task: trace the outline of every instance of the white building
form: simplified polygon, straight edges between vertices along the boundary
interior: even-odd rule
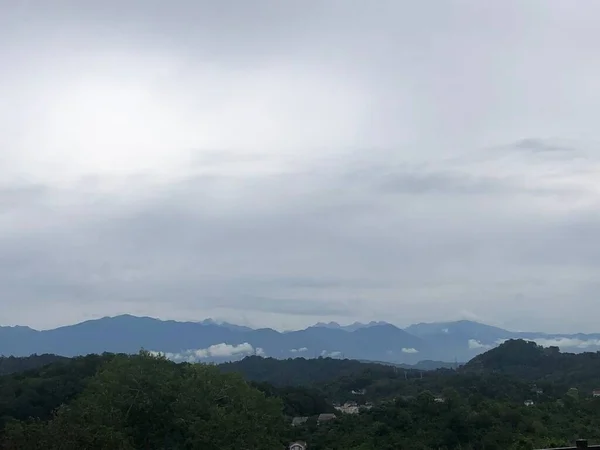
[[[344,405],[340,406],[335,406],[335,409],[345,414],[358,414],[359,412],[359,406],[354,402],[346,402]]]

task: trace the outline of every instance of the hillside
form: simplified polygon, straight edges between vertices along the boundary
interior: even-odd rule
[[[474,358],[458,370],[464,373],[497,373],[512,376],[520,379],[545,383],[550,383],[580,388],[589,394],[594,389],[600,387],[600,352],[589,352],[577,354],[560,352],[558,347],[545,348],[532,342],[521,340],[510,340]]]
[[[357,377],[367,371],[380,377],[394,376],[395,371],[393,367],[375,363],[362,362],[346,359],[342,360],[330,358],[322,358],[312,359],[298,358],[282,360],[271,358],[264,358],[256,356],[251,356],[239,361],[221,364],[219,368],[225,373],[236,372],[242,374],[248,380],[260,382],[266,382],[278,386],[297,386],[318,384],[345,377]]]
[[[267,382],[277,386],[292,385],[318,387],[331,402],[344,402],[349,400],[372,401],[390,400],[396,397],[417,396],[420,392],[427,391],[440,393],[447,389],[453,389],[465,396],[470,394],[473,389],[495,399],[505,398],[515,401],[524,401],[530,394],[530,384],[501,374],[493,373],[472,374],[466,373],[460,377],[455,370],[439,369],[434,371],[406,370],[387,365],[360,362],[352,360],[340,360],[324,358],[305,360],[301,358],[284,360],[268,358],[250,357],[240,361],[218,366],[227,373],[232,372],[239,373],[249,380]]]
[[[68,360],[68,358],[50,354],[34,355],[36,354],[27,357],[23,357],[7,356],[9,357],[0,356],[0,375],[5,375],[22,372],[39,368],[52,363],[59,362],[63,362]]]
[[[569,387],[547,380],[543,394],[532,394],[532,382],[549,370],[556,359],[564,357],[577,364],[580,373],[597,374],[596,359],[586,355],[565,355],[521,341],[510,341],[471,361],[459,370],[406,371],[387,365],[329,358],[281,360],[251,356],[239,361],[218,366],[177,364],[144,352],[134,356],[106,354],[59,360],[18,374],[0,376],[0,448],[13,450],[76,450],[87,448],[134,450],[140,448],[205,448],[211,450],[247,448],[248,443],[260,450],[283,449],[292,440],[304,440],[315,450],[433,449],[464,450],[496,449],[521,450],[565,446],[579,437],[599,440],[600,399],[568,394]],[[333,405],[349,401],[362,405],[360,414],[341,414]],[[318,426],[316,418],[323,413],[337,413],[337,420]],[[557,380],[567,377],[570,365],[563,369],[557,364],[552,374]],[[291,427],[293,416],[309,417],[303,426]],[[546,369],[530,374],[529,368],[541,363]],[[535,405],[525,406],[524,401],[533,398]],[[23,367],[41,359],[31,358]]]
[[[395,367],[399,369],[428,371],[430,370],[445,369],[455,369],[459,367],[465,363],[457,362],[446,362],[442,361],[426,360],[420,361],[414,364],[393,363],[393,362],[370,360],[359,360],[360,362],[367,363],[375,363]]]

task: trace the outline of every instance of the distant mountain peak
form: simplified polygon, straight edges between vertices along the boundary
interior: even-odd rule
[[[372,321],[365,323],[355,321],[354,323],[347,325],[341,325],[336,322],[328,322],[330,323],[319,322],[312,327],[336,329],[352,332],[360,329],[367,328],[375,326],[383,326],[392,325],[387,322],[383,321]]]
[[[32,328],[27,326],[17,325],[8,325],[4,326],[0,325],[0,329],[7,329],[23,331],[37,331]]]
[[[346,326],[335,322],[322,322],[305,329],[283,332],[268,328],[253,329],[210,318],[199,321],[183,322],[125,314],[117,316],[92,319],[76,324],[40,331],[25,327],[0,327],[0,355],[23,355],[49,353],[71,356],[92,353],[112,352],[137,353],[141,348],[176,355],[193,351],[200,361],[235,359],[250,354],[260,354],[276,358],[303,357],[316,357],[321,354],[408,364],[426,360],[439,361],[467,361],[477,355],[501,345],[498,350],[480,359],[481,363],[495,365],[494,361],[514,361],[505,353],[526,354],[525,362],[532,362],[541,351],[531,344],[506,340],[521,339],[532,341],[544,347],[554,346],[554,350],[546,349],[544,355],[552,354],[557,348],[576,352],[600,350],[600,335],[577,335],[526,333],[513,332],[467,320],[413,325],[404,330],[385,321],[355,322]]]
[[[217,320],[210,318],[208,318],[196,323],[203,325],[212,326],[218,326],[227,328],[236,331],[252,331],[252,328],[240,325],[233,324],[225,321]]]
[[[323,322],[318,322],[318,323],[313,326],[315,327],[325,328],[338,329],[343,327],[339,324],[339,323],[331,321],[327,323]]]

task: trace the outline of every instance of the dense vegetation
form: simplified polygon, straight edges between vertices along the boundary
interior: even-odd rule
[[[554,386],[563,386],[576,387],[587,392],[600,387],[600,377],[594,374],[600,374],[600,352],[592,353],[591,352],[576,354],[560,352],[558,347],[543,348],[532,342],[520,340],[509,340],[501,347],[477,356],[462,368],[462,372],[475,373],[499,373],[530,381],[541,382],[550,388]]]
[[[72,385],[73,380],[42,383],[51,393],[54,386],[65,387],[66,403],[58,407],[49,420],[39,419],[20,421],[7,420],[3,444],[5,449],[113,449],[117,450],[140,449],[205,449],[209,450],[281,448],[285,429],[281,401],[274,397],[267,398],[263,393],[251,387],[238,374],[222,374],[214,366],[183,364],[178,365],[159,357],[143,353],[136,356],[119,355],[99,357],[106,361],[91,377],[86,377],[89,359],[79,360],[82,376],[80,384]],[[33,381],[33,386],[40,386],[39,379],[47,381],[43,374]],[[29,374],[22,374],[23,385],[29,384]],[[46,413],[51,404],[43,404],[39,411]],[[78,395],[69,401],[69,395],[78,390]],[[20,398],[20,387],[16,387],[15,397]]]
[[[33,355],[26,358],[10,356],[6,357],[4,356],[0,356],[0,375],[4,375],[21,372],[32,369],[35,369],[49,364],[55,362],[68,360],[68,358],[50,354],[44,354],[42,355]]]
[[[382,365],[326,358],[277,360],[254,357],[223,365],[179,364],[143,352],[138,355],[97,355],[68,359],[46,355],[0,360],[5,375],[0,376],[0,444],[4,449],[255,449],[262,450],[283,449],[293,439],[308,441],[310,450],[431,449],[530,449],[569,445],[577,438],[600,440],[600,399],[591,397],[591,386],[600,386],[599,354],[570,355],[521,341],[511,341],[476,358],[458,370],[413,371]],[[351,400],[362,405],[373,404],[356,415],[337,413],[337,420],[318,425],[315,417],[320,413],[335,412],[334,404]],[[309,416],[309,420],[301,426],[291,427],[293,416]],[[532,400],[534,404],[526,407],[525,400]]]

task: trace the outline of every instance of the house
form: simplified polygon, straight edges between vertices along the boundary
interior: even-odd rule
[[[359,407],[356,402],[346,402],[344,405],[340,406],[335,406],[335,409],[345,414],[358,414],[359,412]]]
[[[299,417],[294,417],[292,420],[292,426],[298,426],[303,424],[307,422],[308,418],[309,417],[301,417],[297,416]]]
[[[323,413],[318,416],[317,423],[320,424],[322,423],[331,421],[336,419],[336,415],[331,413]]]
[[[365,395],[366,391],[365,389],[361,389],[359,390],[353,390],[350,392],[354,395]]]
[[[435,398],[434,396],[434,402],[439,403],[444,403],[445,401],[445,399],[444,398],[440,396],[436,396]]]
[[[302,441],[298,441],[290,444],[291,445],[287,448],[290,450],[306,450],[307,448],[307,443]]]
[[[533,406],[534,404],[535,403],[531,400],[526,400],[524,403],[525,406]]]

